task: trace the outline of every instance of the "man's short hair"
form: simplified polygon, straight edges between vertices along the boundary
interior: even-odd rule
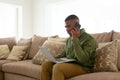
[[[75,15],[69,15],[65,20],[65,22],[69,20],[72,20],[77,19],[79,23],[79,18]]]

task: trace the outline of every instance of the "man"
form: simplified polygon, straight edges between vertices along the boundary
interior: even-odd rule
[[[69,15],[65,20],[65,27],[67,32],[70,36],[67,40],[64,52],[63,54],[58,56],[59,57],[66,57],[72,59],[76,59],[76,62],[66,63],[60,63],[56,64],[49,61],[44,62],[41,66],[41,79],[39,80],[64,80],[75,76],[84,74],[92,71],[94,63],[94,59],[96,47],[97,47],[96,44],[97,46],[95,39],[92,37],[87,33],[86,33],[84,29],[80,29],[81,25],[79,23],[79,18],[75,15]]]

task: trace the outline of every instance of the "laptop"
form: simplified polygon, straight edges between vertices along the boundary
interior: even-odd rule
[[[71,62],[75,61],[75,59],[62,58],[54,58],[47,48],[43,46],[40,46],[40,50],[41,50],[43,54],[44,52],[45,57],[50,61],[56,63]]]

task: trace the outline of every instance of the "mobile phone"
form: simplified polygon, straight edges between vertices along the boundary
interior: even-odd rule
[[[76,28],[80,28],[82,26],[77,22],[75,25]]]

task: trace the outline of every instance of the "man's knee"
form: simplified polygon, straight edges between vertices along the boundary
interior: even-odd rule
[[[53,63],[49,61],[45,61],[41,66],[42,69],[47,69],[52,68],[53,64]]]
[[[59,64],[55,64],[53,67],[53,72],[60,71],[61,71],[61,67],[62,67],[61,63]]]

